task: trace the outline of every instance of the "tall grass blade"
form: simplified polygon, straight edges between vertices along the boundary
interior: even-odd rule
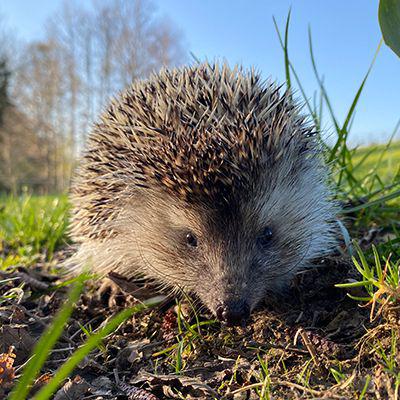
[[[123,323],[128,318],[134,314],[148,307],[158,304],[160,300],[156,298],[149,301],[129,309],[123,310],[109,321],[104,327],[94,334],[90,336],[82,346],[76,350],[68,360],[64,363],[63,363],[54,376],[37,394],[33,399],[36,400],[48,400],[51,396],[68,376],[72,373],[75,368],[93,349],[97,347],[104,338],[117,329],[119,325]]]
[[[82,275],[71,289],[67,300],[64,304],[52,323],[41,337],[33,350],[33,356],[27,364],[17,385],[10,395],[9,400],[21,400],[25,399],[30,390],[30,386],[37,376],[48,357],[51,350],[62,333],[65,325],[70,316],[77,301],[83,289],[86,276]]]
[[[346,214],[349,213],[353,213],[364,209],[382,204],[390,200],[392,200],[398,197],[400,197],[400,190],[397,190],[376,200],[363,204],[357,206],[342,210],[342,213]]]
[[[320,131],[320,120],[314,110],[307,96],[304,88],[301,83],[301,81],[296,71],[289,58],[287,58],[287,62],[294,77],[295,77],[296,83],[300,91],[308,111],[312,117],[315,126],[318,132]],[[273,21],[275,28],[281,47],[284,52],[284,54],[288,55],[288,51],[285,51],[285,46],[283,39],[276,21],[275,17],[273,17]],[[285,59],[285,66],[286,64],[286,57]]]
[[[346,117],[343,125],[342,128],[343,131],[347,131],[348,125],[351,119],[364,87],[367,80],[379,53],[382,44],[382,40],[380,40],[380,41],[374,55],[370,65],[366,73],[358,90],[357,91]]]
[[[290,66],[289,64],[288,45],[289,28],[291,13],[291,8],[289,8],[289,10],[286,21],[285,32],[284,47],[285,71],[287,87],[287,90],[290,94],[291,88]]]
[[[313,68],[314,74],[316,78],[322,94],[327,106],[336,130],[338,132],[340,132],[340,127],[334,112],[325,88],[323,81],[320,76],[317,68],[313,49],[312,36],[311,32],[311,28],[309,27],[308,31],[309,41],[309,48],[312,66]]]

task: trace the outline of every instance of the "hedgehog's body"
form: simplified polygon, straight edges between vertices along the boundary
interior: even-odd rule
[[[72,225],[72,236],[81,247],[70,263],[79,266],[90,264],[96,272],[105,273],[115,271],[127,276],[147,276],[173,288],[179,287],[196,294],[219,318],[237,324],[264,297],[277,290],[312,259],[327,252],[333,244],[332,225],[334,210],[326,184],[326,168],[323,164],[316,138],[288,96],[282,95],[274,84],[262,83],[257,73],[203,64],[176,70],[164,71],[146,81],[137,82],[112,104],[90,136],[86,153],[72,191],[74,207]]]

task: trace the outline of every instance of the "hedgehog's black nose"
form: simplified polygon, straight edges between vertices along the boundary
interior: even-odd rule
[[[229,301],[222,303],[217,307],[216,311],[216,315],[219,320],[224,323],[228,326],[233,326],[244,325],[246,321],[250,315],[250,309],[247,303],[243,300],[239,300],[235,301]]]

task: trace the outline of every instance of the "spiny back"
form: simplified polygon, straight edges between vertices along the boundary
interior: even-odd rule
[[[244,72],[241,68],[230,69],[227,65],[212,65],[205,63],[170,71],[165,70],[153,75],[147,80],[135,82],[122,96],[114,101],[90,136],[84,162],[73,190],[73,196],[79,203],[78,218],[80,229],[87,231],[88,225],[93,226],[97,221],[112,218],[117,208],[109,206],[126,194],[130,187],[160,187],[188,202],[200,202],[213,204],[232,201],[236,196],[245,196],[255,184],[262,168],[267,168],[283,157],[298,158],[313,150],[315,141],[310,139],[314,133],[298,113],[298,108],[292,101],[290,95],[282,94],[275,84],[262,81],[260,75],[253,70]],[[82,200],[87,203],[82,208]]]

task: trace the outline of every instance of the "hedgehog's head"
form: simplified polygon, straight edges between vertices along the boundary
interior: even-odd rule
[[[280,94],[274,85],[261,82],[257,74],[205,64],[170,72],[165,71],[147,81],[138,83],[114,103],[90,138],[88,151],[75,191],[75,223],[73,234],[84,244],[90,240],[92,252],[101,258],[101,247],[108,253],[100,263],[104,269],[116,268],[123,274],[134,275],[139,272],[170,286],[194,292],[218,318],[230,324],[242,323],[259,301],[280,288],[296,271],[318,255],[326,252],[332,241],[331,223],[333,211],[325,181],[326,175],[313,134],[289,96]]]
[[[141,190],[130,204],[126,206],[119,220],[120,240],[127,237],[133,253],[140,249],[139,263],[143,273],[173,287],[177,287],[196,294],[209,309],[221,320],[229,324],[241,323],[262,299],[280,293],[299,269],[304,267],[314,258],[325,253],[330,248],[331,234],[328,219],[332,217],[330,206],[316,166],[307,166],[308,160],[296,166],[285,159],[256,180],[254,188],[243,188],[243,192],[231,197],[226,197],[220,204],[216,198],[213,203],[189,201],[162,190]],[[135,258],[128,255],[127,260]]]

